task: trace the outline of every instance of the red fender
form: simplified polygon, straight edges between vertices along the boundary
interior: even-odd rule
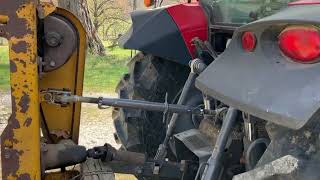
[[[168,12],[175,22],[180,31],[186,45],[189,51],[193,58],[195,58],[195,47],[191,42],[193,38],[197,37],[203,41],[207,41],[208,39],[208,21],[204,11],[197,1],[194,3],[186,3],[174,5],[167,8]]]

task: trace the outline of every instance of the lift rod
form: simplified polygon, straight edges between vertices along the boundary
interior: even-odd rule
[[[150,111],[163,112],[183,114],[188,113],[186,114],[205,115],[203,114],[211,115],[215,115],[217,111],[213,110],[202,109],[202,108],[183,105],[173,104],[154,102],[139,100],[122,99],[116,98],[106,98],[98,97],[100,98],[92,97],[86,97],[74,95],[69,94],[62,91],[48,91],[44,93],[44,100],[49,103],[64,105],[77,102],[93,104],[97,104],[101,108],[108,107],[112,107],[130,109],[136,109]]]

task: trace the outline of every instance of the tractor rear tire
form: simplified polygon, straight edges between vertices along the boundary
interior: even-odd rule
[[[168,94],[167,101],[171,103],[175,102],[188,76],[190,69],[186,66],[167,60],[147,54],[139,53],[129,62],[129,73],[124,75],[117,87],[116,90],[120,98],[136,100],[143,100],[155,102],[165,102],[166,93]],[[115,138],[122,144],[122,148],[131,151],[145,153],[150,157],[154,156],[159,145],[164,140],[166,129],[166,122],[163,122],[163,113],[155,112],[149,112],[141,110],[114,108],[113,111],[113,116],[116,133]]]

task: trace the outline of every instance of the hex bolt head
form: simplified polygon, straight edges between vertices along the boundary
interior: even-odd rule
[[[55,67],[56,66],[56,62],[52,60],[51,60],[49,64],[51,67]]]
[[[49,94],[45,94],[44,97],[45,100],[48,101],[52,99],[52,96]]]
[[[45,40],[47,45],[51,47],[55,47],[59,46],[62,42],[63,38],[62,37],[59,33],[55,32],[48,32],[45,36]]]

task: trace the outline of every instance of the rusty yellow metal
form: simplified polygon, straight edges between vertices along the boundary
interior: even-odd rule
[[[81,96],[82,95],[83,87],[84,72],[86,49],[86,33],[81,23],[73,14],[66,10],[57,7],[55,13],[60,15],[68,19],[74,25],[77,30],[79,39],[79,43],[77,49],[72,55],[64,66],[54,71],[45,74],[40,82],[40,89],[43,90],[52,89],[56,89],[61,90],[66,89],[70,91],[74,94]],[[81,104],[79,103],[71,104],[67,106],[63,107],[57,105],[49,104],[44,101],[41,105],[43,110],[46,122],[50,133],[59,136],[63,135],[69,137],[76,143],[78,142],[81,110]]]
[[[12,115],[8,121],[8,125],[1,136],[2,162],[2,175],[4,179],[40,179],[40,133],[39,110],[38,76],[37,55],[37,14],[36,10],[37,4],[37,0],[0,0],[0,15],[3,17],[7,16],[7,22],[0,26],[0,35],[8,39],[9,45],[10,72],[12,100]]]
[[[36,0],[0,0],[0,36],[7,38],[9,43],[10,73],[10,82],[12,94],[12,115],[8,121],[8,125],[1,136],[2,175],[3,179],[41,179],[40,146],[40,119],[41,115],[40,107],[42,107],[44,116],[50,131],[56,134],[60,132],[65,132],[69,134],[68,138],[72,138],[74,142],[78,143],[80,119],[81,105],[78,103],[63,107],[45,103],[40,103],[40,91],[48,89],[69,89],[73,94],[82,95],[86,49],[86,32],[77,18],[68,11],[55,7],[50,4],[38,4]],[[39,18],[44,18],[52,13],[58,14],[67,18],[75,27],[78,33],[79,43],[76,50],[65,65],[57,70],[45,74],[41,80],[39,78],[37,52],[38,48],[37,43],[37,10]],[[57,179],[59,173],[52,176],[45,176]],[[62,176],[66,177],[67,173],[60,173]]]
[[[77,80],[77,82],[75,86],[75,94],[81,96],[83,92],[83,84],[84,78],[85,64],[87,45],[87,39],[86,32],[82,24],[78,19],[78,18],[71,13],[63,9],[59,8],[58,7],[58,12],[69,18],[72,21],[76,28],[78,32],[79,39],[78,54],[78,66],[76,74]],[[71,136],[72,134],[72,140],[76,143],[78,143],[79,137],[80,120],[81,112],[81,103],[77,103],[75,104],[74,115],[74,121],[72,127]]]
[[[74,170],[69,170],[71,171],[59,172],[54,172],[48,173],[46,174],[44,179],[47,180],[65,180],[76,179],[76,177],[79,177],[79,172]]]
[[[0,15],[0,24],[7,24],[8,20],[9,22],[9,17],[4,15]]]
[[[46,17],[52,13],[56,10],[56,6],[53,3],[49,2],[40,2],[40,3],[37,8],[38,12],[38,16],[41,18],[45,18]]]

